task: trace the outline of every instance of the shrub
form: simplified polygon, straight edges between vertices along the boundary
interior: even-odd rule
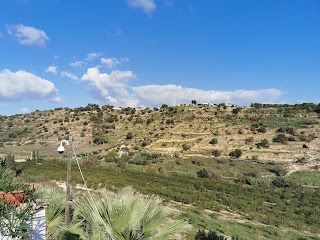
[[[133,137],[133,133],[132,132],[128,132],[126,138],[127,139],[132,139]]]
[[[289,140],[288,139],[285,134],[279,134],[273,138],[273,142],[285,143]]]
[[[263,139],[262,141],[256,144],[257,148],[264,147],[264,148],[268,148],[270,145],[269,146],[269,141],[267,139]]]
[[[218,142],[217,138],[212,138],[209,143],[213,145],[218,143]]]
[[[219,157],[221,155],[221,151],[216,149],[217,150],[213,150],[212,153],[212,155],[215,157]]]
[[[260,126],[257,130],[257,131],[262,133],[266,133],[266,127],[262,126]]]
[[[190,145],[184,143],[183,145],[182,143],[182,149],[185,151],[189,150],[191,147]]]
[[[197,172],[197,176],[200,178],[208,178],[209,176],[209,175],[208,171],[204,168],[205,169],[200,170]]]
[[[230,152],[229,155],[229,156],[239,158],[242,154],[242,150],[240,149],[235,149],[235,150]]]
[[[204,230],[198,230],[195,237],[195,240],[227,240],[227,238],[215,232],[212,232],[211,230],[208,232],[207,232]]]
[[[148,145],[149,144],[145,141],[144,140],[141,144],[141,147],[144,147]]]

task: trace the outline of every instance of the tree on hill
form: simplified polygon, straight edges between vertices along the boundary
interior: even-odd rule
[[[205,169],[200,170],[197,172],[197,176],[200,178],[208,178],[209,176],[209,175],[208,171],[204,168]]]
[[[242,150],[240,149],[235,149],[235,150],[230,152],[229,155],[229,156],[233,157],[238,158],[242,155]]]

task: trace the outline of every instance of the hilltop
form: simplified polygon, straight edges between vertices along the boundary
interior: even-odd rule
[[[317,111],[319,105],[311,104],[283,105],[252,104],[252,107],[240,107],[229,104],[210,105],[194,104],[187,106],[170,106],[164,105],[160,108],[117,108],[107,105],[101,107],[95,104],[89,104],[85,107],[75,108],[56,108],[55,110],[37,111],[27,114],[20,114],[12,116],[4,116],[0,118],[1,129],[0,133],[1,141],[1,151],[5,153],[13,152],[19,155],[28,155],[33,150],[38,150],[45,156],[54,156],[56,148],[60,140],[72,136],[78,151],[84,154],[96,151],[102,152],[121,147],[132,154],[143,151],[155,152],[172,156],[192,157],[192,156],[229,158],[232,151],[239,149],[242,153],[239,159],[244,159],[293,162],[318,158],[317,146],[319,146],[320,120]]]

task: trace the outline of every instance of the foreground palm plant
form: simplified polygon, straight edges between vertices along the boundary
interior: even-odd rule
[[[85,239],[114,239],[119,240],[124,239],[159,239],[163,240],[168,239],[179,239],[188,226],[185,221],[176,219],[177,215],[177,211],[161,205],[161,199],[157,196],[145,196],[137,192],[130,187],[126,187],[116,194],[108,191],[103,191],[94,196],[94,200],[87,195],[84,199],[80,199],[73,201],[73,206],[75,210],[72,223],[78,227],[72,231]]]
[[[63,231],[64,223],[65,197],[65,194],[62,189],[54,188],[47,188],[46,193],[44,200],[48,205],[48,206],[46,210],[46,221],[47,235],[47,239],[51,240],[56,239],[61,239],[60,235]]]

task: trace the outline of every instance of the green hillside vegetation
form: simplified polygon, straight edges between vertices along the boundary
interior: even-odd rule
[[[165,200],[164,204],[180,209],[184,212],[184,216],[193,227],[188,234],[188,239],[194,239],[202,234],[201,230],[217,232],[227,236],[242,239],[257,239],[257,235],[268,239],[300,239],[319,239],[320,213],[319,201],[320,197],[320,159],[319,142],[320,120],[318,110],[320,106],[315,104],[279,105],[253,103],[251,107],[241,107],[225,104],[209,106],[196,105],[184,106],[170,106],[164,105],[158,109],[123,108],[119,111],[108,105],[101,107],[95,104],[73,109],[63,108],[47,111],[37,111],[29,114],[0,117],[0,135],[1,143],[0,154],[13,154],[18,158],[28,158],[28,162],[16,163],[19,178],[29,181],[48,183],[65,181],[66,173],[66,153],[61,156],[56,151],[61,139],[73,138],[76,151],[89,187],[95,189],[117,190],[130,186],[146,195],[156,194]],[[72,183],[75,189],[81,185],[81,178],[74,164],[72,174]]]

